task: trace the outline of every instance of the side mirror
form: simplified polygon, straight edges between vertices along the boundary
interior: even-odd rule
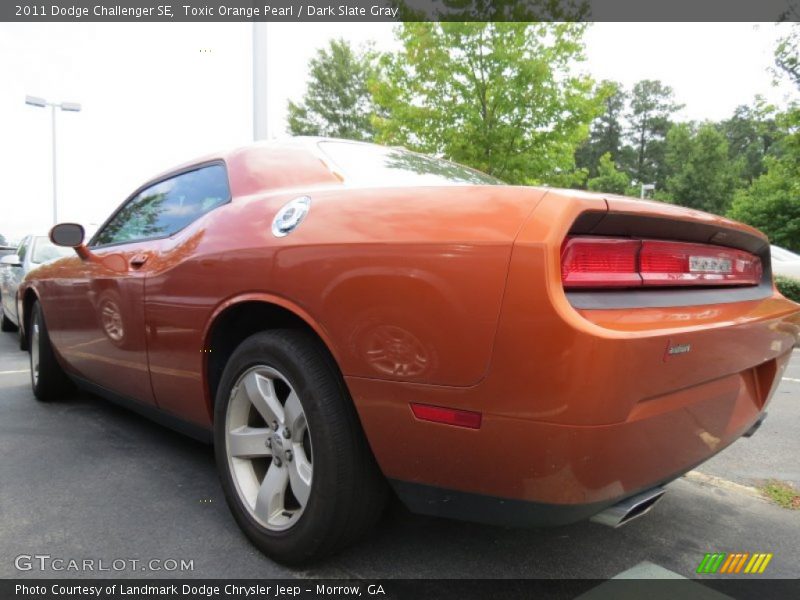
[[[22,265],[21,261],[18,255],[14,254],[4,255],[0,260],[0,265],[4,266],[17,267],[21,267]]]
[[[77,248],[83,245],[85,233],[84,229],[81,225],[74,223],[62,223],[56,225],[50,230],[49,237],[52,243],[58,246]]]
[[[56,225],[50,230],[49,237],[52,243],[58,246],[69,247],[73,248],[78,256],[83,260],[87,260],[91,259],[92,255],[88,248],[84,245],[85,230],[80,224],[72,223],[62,223]]]

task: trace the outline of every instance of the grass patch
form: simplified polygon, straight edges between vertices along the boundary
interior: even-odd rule
[[[769,480],[761,486],[760,490],[764,495],[775,503],[784,508],[792,510],[800,510],[800,493],[791,484],[778,480]]]
[[[775,276],[775,282],[778,289],[785,297],[796,302],[800,303],[800,278],[795,278],[783,276]]]

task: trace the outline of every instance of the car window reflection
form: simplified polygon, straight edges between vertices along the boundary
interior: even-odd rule
[[[114,244],[169,236],[179,231],[204,214],[229,200],[230,195],[225,168],[221,165],[213,165],[181,174],[156,184],[144,190],[123,206],[96,236],[93,245]]]
[[[342,169],[347,180],[358,184],[393,185],[428,185],[459,184],[503,185],[501,180],[476,170],[441,159],[427,156],[399,148],[390,148],[369,144],[349,142],[320,142],[319,147]]]

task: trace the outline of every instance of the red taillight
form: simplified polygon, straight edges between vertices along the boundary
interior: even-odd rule
[[[594,288],[660,286],[758,285],[762,276],[761,262],[758,257],[743,251],[711,245],[679,242],[588,237],[571,237],[566,240],[562,249],[562,282],[566,288]]]
[[[743,251],[707,245],[677,242],[643,241],[640,256],[640,271],[644,284],[650,286],[677,285],[757,285],[761,279],[762,271],[760,258]]]
[[[422,420],[475,429],[481,428],[481,413],[477,412],[413,403],[410,404],[413,413],[416,418]]]
[[[641,285],[641,279],[637,271],[637,255],[640,245],[640,241],[606,238],[568,238],[562,250],[562,281],[566,287],[628,287]]]

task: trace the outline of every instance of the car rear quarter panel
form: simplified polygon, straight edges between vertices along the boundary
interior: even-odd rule
[[[151,379],[159,406],[197,422],[209,421],[207,394],[202,379],[204,361],[215,349],[205,346],[208,324],[221,307],[258,296],[274,298],[308,318],[326,341],[345,376],[462,387],[474,385],[486,375],[502,302],[513,239],[544,191],[510,187],[348,188],[337,186],[237,198],[163,243],[146,284],[146,312]],[[298,194],[312,197],[311,212],[296,230],[282,239],[273,237],[270,224],[279,209]],[[206,406],[198,408],[195,397],[207,397]]]

